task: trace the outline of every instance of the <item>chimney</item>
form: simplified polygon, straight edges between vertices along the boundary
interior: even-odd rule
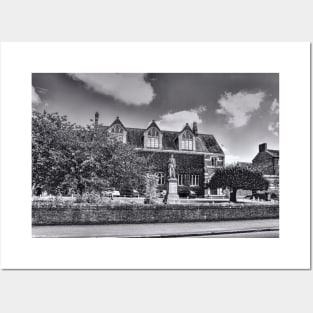
[[[193,132],[195,136],[198,136],[198,131],[197,122],[193,122]]]
[[[99,114],[97,111],[95,114],[95,128],[99,127],[98,126]]]
[[[259,152],[265,152],[267,149],[267,143],[261,143],[263,144],[259,144]]]

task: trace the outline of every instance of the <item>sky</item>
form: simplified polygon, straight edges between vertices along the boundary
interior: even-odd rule
[[[57,112],[61,115],[66,115],[70,121],[83,125],[89,124],[94,118],[95,111],[100,113],[99,123],[110,125],[118,115],[125,127],[146,128],[152,120],[156,121],[161,130],[169,130],[180,131],[186,123],[197,122],[199,133],[213,134],[224,151],[227,165],[238,161],[245,162],[250,162],[257,153],[259,144],[266,142],[269,149],[279,149],[279,73],[273,73],[126,73],[32,73],[32,107],[38,111]]]

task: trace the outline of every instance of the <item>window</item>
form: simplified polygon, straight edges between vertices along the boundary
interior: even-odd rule
[[[154,127],[153,127],[148,130],[148,134],[147,147],[150,148],[158,149],[159,147],[159,131]]]
[[[165,178],[164,173],[160,172],[159,174],[158,172],[158,184],[160,185],[164,185],[165,183]]]
[[[193,186],[199,186],[199,175],[191,175],[191,180],[190,185]]]
[[[117,140],[118,141],[123,142],[123,131],[124,131],[122,126],[118,124],[115,124],[111,129],[110,131],[111,135],[111,137]]]
[[[193,137],[190,131],[187,130],[183,133],[182,138],[182,149],[185,150],[193,150]]]
[[[217,164],[217,158],[216,157],[212,157],[211,160],[211,164],[212,166],[216,166]]]
[[[178,186],[179,184],[181,186],[186,185],[184,186],[189,185],[190,179],[190,175],[188,174],[179,174],[178,177]]]
[[[179,174],[178,177],[178,185],[182,186],[182,184],[183,186],[185,181],[184,178],[184,174]]]

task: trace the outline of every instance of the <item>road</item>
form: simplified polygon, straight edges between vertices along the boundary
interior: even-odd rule
[[[141,237],[161,237],[165,238],[174,237],[221,237],[236,238],[240,237],[245,238],[257,237],[268,238],[279,237],[279,219],[266,219],[262,220],[252,220],[230,221],[208,222],[178,223],[133,224],[101,225],[71,225],[49,226],[33,226],[31,235],[35,238],[75,238],[98,237],[132,237],[136,238]]]

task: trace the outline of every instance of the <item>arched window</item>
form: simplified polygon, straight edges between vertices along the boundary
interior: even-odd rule
[[[182,149],[185,150],[193,150],[193,137],[190,131],[187,130],[183,133],[182,138]]]
[[[118,124],[116,124],[111,128],[110,132],[112,137],[117,140],[121,142],[123,142],[123,131],[124,131],[122,126]]]
[[[156,127],[152,127],[148,130],[148,134],[147,147],[150,148],[159,148],[159,132]]]

